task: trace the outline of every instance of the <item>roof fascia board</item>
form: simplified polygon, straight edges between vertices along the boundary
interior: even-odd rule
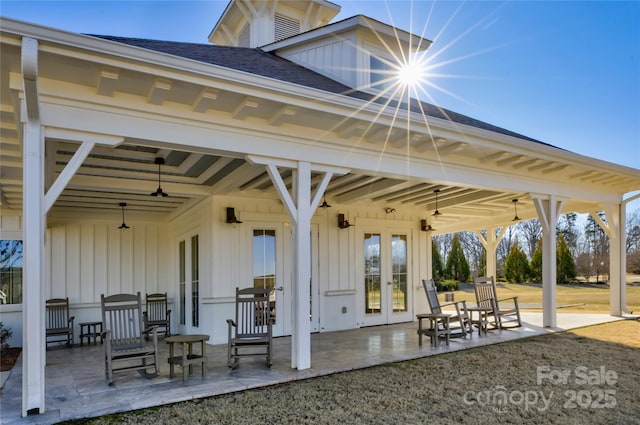
[[[540,159],[561,162],[566,162],[572,165],[604,169],[617,173],[623,173],[632,178],[638,178],[638,170],[633,168],[595,158],[589,157],[548,144],[538,143],[512,136],[436,117],[428,116],[427,121],[431,131],[428,133],[439,136],[467,142],[471,142],[475,145],[496,149],[505,149],[514,154],[533,155]],[[419,113],[411,112],[410,122],[426,125],[424,117]],[[393,126],[406,129],[406,117],[401,117]]]
[[[277,42],[262,46],[261,49],[267,52],[271,52],[300,45],[321,38],[332,36],[362,28],[368,31],[377,32],[394,38],[399,37],[401,42],[409,44],[415,49],[425,50],[429,48],[432,43],[432,41],[400,29],[366,17],[361,15],[357,15],[339,22],[302,33]]]
[[[176,78],[197,84],[210,85],[211,82],[201,78],[185,79],[185,73],[195,73],[204,76],[221,78],[231,83],[236,83],[284,93],[289,100],[292,95],[307,98],[314,104],[322,103],[347,107],[351,110],[362,106],[360,100],[343,95],[309,87],[212,64],[202,62],[102,39],[29,24],[0,17],[1,30],[21,36],[28,36],[51,43],[57,43],[69,48],[89,50],[101,58],[96,57],[76,51],[68,51],[63,48],[50,45],[40,45],[40,50],[71,57],[145,73],[149,73],[148,65],[174,69],[174,71],[156,70],[156,75],[172,79]],[[105,54],[115,56],[117,60],[104,58]],[[229,89],[221,86],[216,84],[216,88]],[[148,66],[138,65],[141,61]],[[338,113],[344,114],[344,110]]]

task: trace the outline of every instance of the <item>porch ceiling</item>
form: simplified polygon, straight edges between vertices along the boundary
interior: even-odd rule
[[[438,189],[438,230],[473,222],[507,223],[514,214],[512,199],[519,198],[518,215],[523,218],[537,217],[528,192],[559,194],[567,199],[565,211],[593,211],[603,199],[640,189],[640,172],[567,152],[548,145],[453,122],[399,110],[395,108],[207,64],[88,37],[26,27],[38,33],[39,40],[39,89],[42,124],[49,129],[120,136],[124,141],[116,147],[96,145],[50,211],[50,216],[97,214],[119,219],[119,202],[127,202],[127,211],[154,220],[165,220],[212,194],[270,199],[279,199],[263,166],[251,164],[244,159],[249,154],[318,161],[352,169],[349,174],[333,178],[326,191],[327,202],[341,206],[392,207],[401,215],[427,218],[436,207],[434,190]],[[22,210],[22,153],[18,123],[23,96],[20,69],[20,36],[2,32],[0,55],[0,208]],[[47,136],[45,174],[49,187],[78,149],[79,141],[60,136],[60,131]],[[166,159],[161,168],[161,186],[170,197],[156,198],[149,195],[158,187],[157,156]],[[284,181],[290,184],[290,170],[281,169]],[[272,153],[270,141],[282,142]],[[322,176],[316,175],[311,183],[318,184]]]

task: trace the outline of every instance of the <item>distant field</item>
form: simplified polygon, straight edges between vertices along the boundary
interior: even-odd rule
[[[583,284],[560,284],[556,286],[557,305],[562,311],[573,312],[609,313],[609,286],[602,284]],[[542,301],[542,285],[537,283],[519,284],[499,283],[497,287],[499,299],[516,296],[520,305],[523,310],[534,310],[541,309]],[[636,312],[640,312],[640,285],[633,283],[627,285],[627,307]],[[464,300],[475,304],[475,296],[472,284],[462,284],[459,290],[455,292],[454,297],[456,301]],[[444,302],[444,294],[440,294],[441,302]]]

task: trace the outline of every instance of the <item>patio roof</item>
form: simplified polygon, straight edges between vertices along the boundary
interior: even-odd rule
[[[2,128],[2,208],[19,211],[22,207],[22,159],[19,100],[23,94],[20,73],[20,35],[39,38],[39,92],[48,149],[47,185],[51,184],[69,162],[83,139],[94,136],[98,142],[48,214],[49,221],[89,213],[104,217],[119,213],[119,201],[128,202],[127,212],[149,220],[166,221],[210,195],[246,196],[269,199],[278,198],[264,167],[247,162],[246,155],[278,155],[285,159],[313,158],[318,162],[348,168],[352,172],[332,180],[325,194],[329,202],[381,210],[389,205],[404,217],[428,216],[435,208],[434,190],[440,190],[438,208],[444,213],[437,226],[438,232],[461,230],[461,223],[469,230],[510,223],[513,214],[512,199],[519,198],[518,213],[524,219],[538,217],[529,194],[554,194],[565,199],[563,211],[590,212],[601,208],[603,202],[619,202],[625,193],[640,188],[640,171],[572,153],[479,121],[423,103],[411,105],[409,110],[351,89],[271,54],[258,50],[112,37],[100,38],[68,33],[3,18],[1,110]],[[162,188],[171,195],[160,204],[148,195],[157,187],[157,165],[153,162],[159,156],[167,159],[162,169]],[[286,183],[290,183],[290,170],[280,169]],[[101,144],[106,139],[116,145]]]
[[[492,331],[486,336],[473,335],[464,339],[452,339],[449,348],[442,343],[434,349],[427,343],[419,347],[416,333],[417,323],[407,323],[312,335],[312,368],[300,371],[291,369],[289,365],[290,337],[275,338],[273,366],[267,369],[261,359],[242,360],[238,369],[232,370],[226,366],[226,345],[207,345],[208,361],[206,378],[201,378],[198,367],[184,384],[179,373],[174,379],[169,379],[168,353],[167,344],[160,340],[161,375],[152,379],[146,379],[134,372],[116,374],[114,386],[109,387],[104,377],[103,347],[99,344],[72,348],[55,348],[47,351],[46,381],[47,393],[47,409],[44,414],[20,418],[21,366],[17,365],[2,391],[0,414],[3,423],[27,424],[56,422],[87,417],[91,417],[241,391],[383,364],[408,360],[561,331],[621,319],[602,314],[558,313],[558,326],[554,328],[542,328],[542,314],[527,311],[523,315],[524,327],[512,330]]]

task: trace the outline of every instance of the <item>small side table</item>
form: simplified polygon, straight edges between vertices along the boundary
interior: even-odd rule
[[[100,343],[102,344],[102,321],[94,321],[92,322],[83,322],[79,323],[80,327],[80,344],[82,347],[84,338],[87,338],[87,344],[89,345],[92,339],[94,344],[98,343],[97,342],[97,338],[100,338]]]
[[[484,307],[477,306],[473,307],[467,307],[467,311],[469,312],[471,326],[476,325],[478,328],[478,334],[481,335],[483,334],[486,335],[488,330],[489,321],[488,317],[492,310],[492,308],[488,307]],[[477,318],[474,319],[474,313],[477,313]]]
[[[446,345],[449,346],[450,332],[450,314],[428,314],[424,313],[422,314],[417,314],[416,316],[418,320],[419,327],[417,332],[419,336],[419,346],[422,346],[422,338],[424,334],[430,337],[431,346],[436,348],[439,344],[439,338],[445,336]],[[423,319],[429,319],[429,327],[424,329],[423,325]],[[444,321],[442,329],[438,325],[440,321]]]
[[[206,364],[208,360],[206,356],[206,349],[205,342],[209,340],[209,335],[193,334],[195,335],[177,335],[166,337],[165,340],[169,345],[169,357],[168,362],[170,365],[170,378],[175,377],[174,366],[179,364],[182,368],[183,374],[183,381],[187,380],[187,372],[192,375],[192,368],[193,364],[201,364],[202,377],[206,377]],[[174,344],[182,344],[180,355],[174,355]],[[193,348],[194,343],[200,343],[200,353],[194,355]]]

